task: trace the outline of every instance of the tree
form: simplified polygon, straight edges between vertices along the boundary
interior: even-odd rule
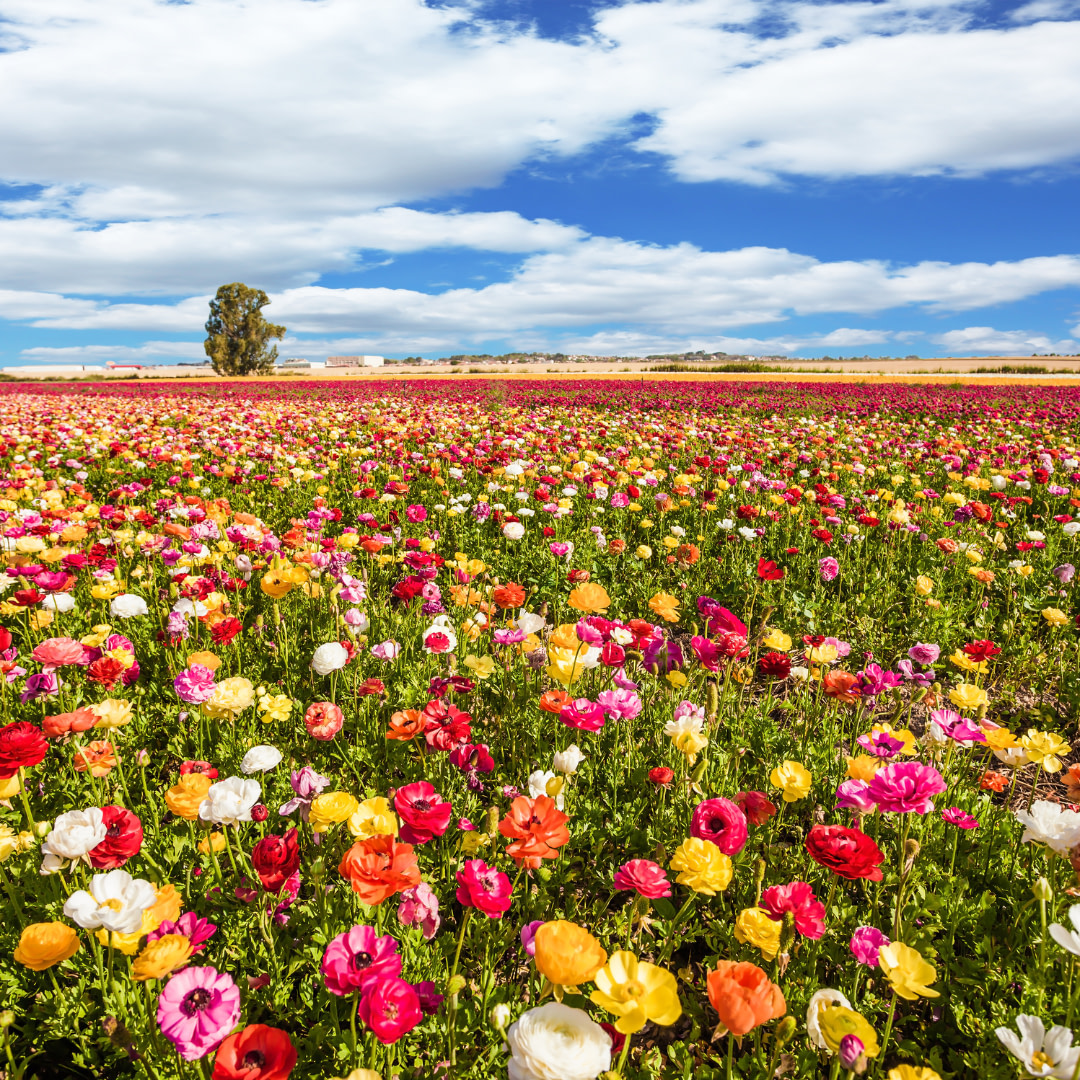
[[[268,341],[284,337],[286,327],[270,323],[262,316],[261,309],[271,303],[265,291],[251,288],[241,283],[233,283],[220,287],[210,305],[210,316],[205,326],[208,336],[203,346],[216,373],[220,375],[266,374],[272,370],[278,354],[276,345],[268,348]]]

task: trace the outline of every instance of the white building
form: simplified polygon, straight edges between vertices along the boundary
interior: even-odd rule
[[[383,356],[367,355],[359,356],[335,356],[327,357],[326,363],[328,368],[350,368],[365,367],[369,368],[382,367],[385,363]]]

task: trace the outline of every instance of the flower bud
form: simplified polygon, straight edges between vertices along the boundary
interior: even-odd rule
[[[842,1068],[851,1070],[856,1068],[865,1051],[865,1046],[861,1039],[853,1034],[848,1034],[841,1039],[838,1049],[838,1056]]]
[[[456,975],[448,981],[447,988],[447,996],[454,996],[460,993],[466,987],[466,979],[461,975]]]
[[[919,842],[913,839],[908,839],[905,843],[903,873],[905,877],[910,873],[916,858],[920,850]]]
[[[6,1029],[12,1026],[15,1022],[16,1018],[14,1012],[11,1010],[5,1010],[0,1013],[0,1029]]]
[[[1045,877],[1040,876],[1032,886],[1032,892],[1036,900],[1047,901],[1051,900],[1053,896],[1053,892],[1049,882]]]
[[[505,1034],[505,1029],[510,1020],[510,1008],[504,1003],[499,1003],[492,1008],[489,1014],[489,1019],[492,1027],[494,1028],[501,1034]]]
[[[268,809],[264,804],[258,803],[251,808],[251,817],[254,822],[259,823],[266,821],[269,815]]]
[[[775,1029],[775,1040],[777,1047],[781,1047],[785,1045],[794,1037],[797,1027],[797,1023],[794,1017],[789,1014],[782,1019]]]

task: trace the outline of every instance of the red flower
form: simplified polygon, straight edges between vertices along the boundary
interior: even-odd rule
[[[821,527],[813,530],[811,534],[814,538],[827,544],[831,542],[833,538],[832,532],[825,528]]]
[[[362,682],[357,688],[357,696],[364,696],[384,695],[387,692],[384,684],[380,679],[373,677],[369,677]]]
[[[618,890],[633,890],[641,896],[651,899],[671,897],[672,893],[670,883],[663,868],[654,862],[644,859],[636,859],[627,862],[615,872],[613,885]]]
[[[0,652],[6,651],[12,645],[12,636],[9,630],[5,627],[0,626]]]
[[[297,840],[297,828],[290,828],[283,837],[273,834],[263,837],[254,847],[251,854],[252,864],[264,889],[275,894],[279,893],[287,880],[300,868],[300,852]]]
[[[381,980],[369,987],[360,998],[357,1011],[359,1016],[380,1042],[386,1045],[394,1043],[420,1023],[423,1017],[419,998],[414,987],[404,980],[396,978]]]
[[[446,752],[458,744],[468,742],[471,732],[471,715],[458,709],[454,706],[438,699],[429,702],[425,707],[422,714],[425,721],[425,738],[428,746],[434,749]]]
[[[864,879],[872,881],[881,881],[883,876],[879,867],[884,860],[884,855],[873,840],[860,830],[840,825],[814,825],[807,836],[805,843],[806,850],[814,861],[848,880]]]
[[[48,750],[48,744],[41,731],[33,725],[23,720],[0,727],[0,779],[6,779],[15,775],[19,769],[35,766],[43,760]]]
[[[211,1080],[287,1080],[297,1060],[297,1052],[286,1031],[261,1024],[251,1024],[239,1032],[228,1036],[217,1050]]]
[[[776,679],[785,679],[790,674],[791,664],[790,658],[786,654],[779,652],[770,652],[761,656],[758,661],[758,667],[760,672],[768,677]]]
[[[243,629],[240,619],[230,617],[222,620],[211,627],[211,635],[214,642],[220,645],[228,645]]]
[[[733,802],[724,798],[712,798],[699,803],[693,811],[689,835],[714,843],[725,855],[733,856],[743,849],[748,837],[747,820],[742,810]]]
[[[112,657],[101,657],[90,664],[87,670],[87,676],[89,680],[100,685],[107,690],[111,690],[122,677],[127,669],[120,661]]]
[[[143,829],[140,818],[129,810],[113,805],[102,806],[103,823],[107,828],[106,838],[88,852],[90,863],[97,869],[111,870],[120,868],[132,857],[140,851],[143,839]]]
[[[768,581],[781,580],[785,575],[785,571],[781,568],[773,561],[763,558],[759,558],[757,566],[757,575],[761,580]]]
[[[973,661],[977,663],[988,659],[1002,652],[991,640],[979,640],[963,646],[963,652]]]
[[[441,797],[429,782],[419,781],[398,789],[394,799],[395,807],[402,822],[400,833],[402,841],[408,844],[424,844],[446,832],[452,813],[452,804]]]
[[[490,867],[482,859],[470,859],[465,862],[464,869],[457,872],[456,876],[459,886],[456,892],[456,899],[465,907],[474,907],[490,918],[499,920],[512,905],[512,886],[508,875]]]
[[[667,767],[657,767],[650,770],[648,774],[648,779],[654,784],[661,787],[668,787],[674,779],[674,771]]]
[[[179,771],[181,775],[187,775],[193,773],[201,773],[212,779],[218,778],[218,771],[210,762],[199,760],[186,760],[181,765]]]
[[[734,801],[744,813],[749,823],[755,826],[761,825],[768,821],[777,811],[777,807],[762,792],[756,791],[738,792],[734,797]]]
[[[785,914],[791,912],[794,916],[794,924],[799,933],[814,940],[823,936],[825,926],[824,922],[825,906],[815,898],[812,887],[806,882],[797,881],[786,885],[777,885],[764,890],[761,899],[761,906],[773,920],[782,921]]]
[[[32,589],[17,590],[13,595],[13,602],[17,605],[23,607],[29,607],[38,603],[45,598],[45,594],[39,592],[38,590],[31,588]]]

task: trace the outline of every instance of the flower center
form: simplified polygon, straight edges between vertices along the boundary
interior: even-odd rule
[[[265,1056],[260,1050],[252,1050],[245,1054],[242,1063],[246,1070],[257,1069],[261,1068],[265,1063]]]
[[[123,910],[123,905],[119,899],[109,899],[99,903],[98,908],[99,910],[103,908],[118,912]]]
[[[355,953],[350,961],[351,967],[355,970],[362,970],[371,966],[373,959],[370,953],[364,952]]]
[[[624,1001],[629,1000],[636,1000],[644,996],[646,991],[644,986],[639,980],[631,979],[620,988],[621,992],[621,996]]]
[[[186,1016],[191,1017],[202,1011],[211,1003],[212,995],[208,990],[202,987],[198,987],[186,995],[181,1004],[181,1009]]]
[[[430,805],[425,799],[421,799],[414,802],[413,806],[415,810],[422,812],[426,812],[431,809]]]

